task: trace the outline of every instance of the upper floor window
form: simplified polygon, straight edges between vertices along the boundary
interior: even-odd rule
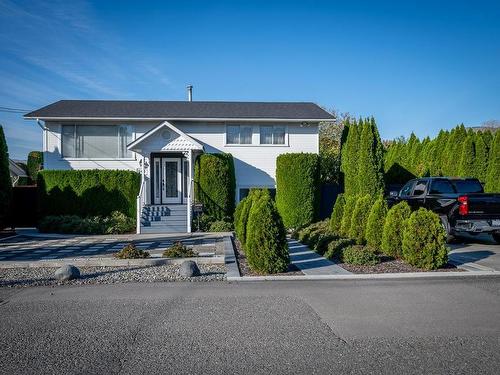
[[[226,144],[252,144],[252,125],[226,125]]]
[[[260,125],[260,144],[264,144],[285,145],[285,126],[277,125]]]
[[[133,131],[132,126],[126,125],[62,125],[62,156],[66,158],[132,158],[132,152],[127,149],[127,144],[131,142],[133,137]]]

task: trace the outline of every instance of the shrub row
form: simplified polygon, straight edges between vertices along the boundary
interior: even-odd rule
[[[38,224],[39,231],[43,233],[60,233],[83,234],[121,234],[133,232],[135,228],[135,221],[122,213],[115,210],[110,217],[104,217],[98,216],[81,218],[81,217],[74,215],[48,216],[41,219]]]
[[[134,171],[114,170],[43,170],[38,173],[39,213],[40,217],[51,215],[75,215],[80,217],[95,216],[109,216],[114,211],[119,211],[131,218],[136,219],[136,199],[140,186],[140,175]]]
[[[222,220],[225,217],[232,217],[234,212],[235,196],[235,181],[234,162],[231,154],[221,153],[212,154],[206,153],[198,156],[195,162],[194,171],[194,185],[195,199],[203,204],[203,211],[208,215],[213,217],[218,220]]]
[[[339,236],[347,236],[358,245],[367,244],[368,251],[375,252],[381,252],[396,258],[401,258],[410,264],[423,269],[434,269],[442,267],[447,261],[446,235],[441,223],[439,216],[431,211],[422,208],[412,213],[410,208],[406,202],[402,202],[387,210],[387,205],[382,195],[372,204],[372,198],[368,195],[360,197],[340,197],[334,207],[328,230]],[[352,247],[345,258],[346,262],[356,262],[353,252],[359,251],[360,247]],[[365,264],[370,264],[367,254],[357,254],[360,259],[366,259]]]
[[[247,197],[240,202],[235,212],[234,219],[234,224],[237,236],[245,253],[245,255],[250,266],[255,272],[262,273],[277,273],[286,271],[289,263],[289,258],[288,247],[286,237],[286,230],[275,203],[272,199],[267,189],[260,190],[256,189],[252,189]]]

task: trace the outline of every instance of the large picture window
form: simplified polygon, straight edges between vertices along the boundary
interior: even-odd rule
[[[66,158],[132,158],[132,152],[127,149],[127,144],[133,140],[133,131],[132,126],[126,125],[62,125],[62,155]]]
[[[253,133],[251,125],[227,125],[226,130],[226,144],[252,144],[252,133]]]
[[[285,145],[285,126],[273,125],[260,125],[260,144],[264,144]]]

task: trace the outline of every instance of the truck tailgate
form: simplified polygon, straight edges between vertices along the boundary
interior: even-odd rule
[[[500,219],[500,194],[489,194],[483,193],[481,194],[468,194],[469,213],[466,218],[469,219],[482,219],[486,220],[491,219]]]

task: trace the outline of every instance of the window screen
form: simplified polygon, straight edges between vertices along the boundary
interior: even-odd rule
[[[252,126],[248,125],[226,125],[226,144],[252,144],[252,136],[253,132],[252,130]]]
[[[260,128],[260,144],[285,144],[285,126],[261,125]]]

